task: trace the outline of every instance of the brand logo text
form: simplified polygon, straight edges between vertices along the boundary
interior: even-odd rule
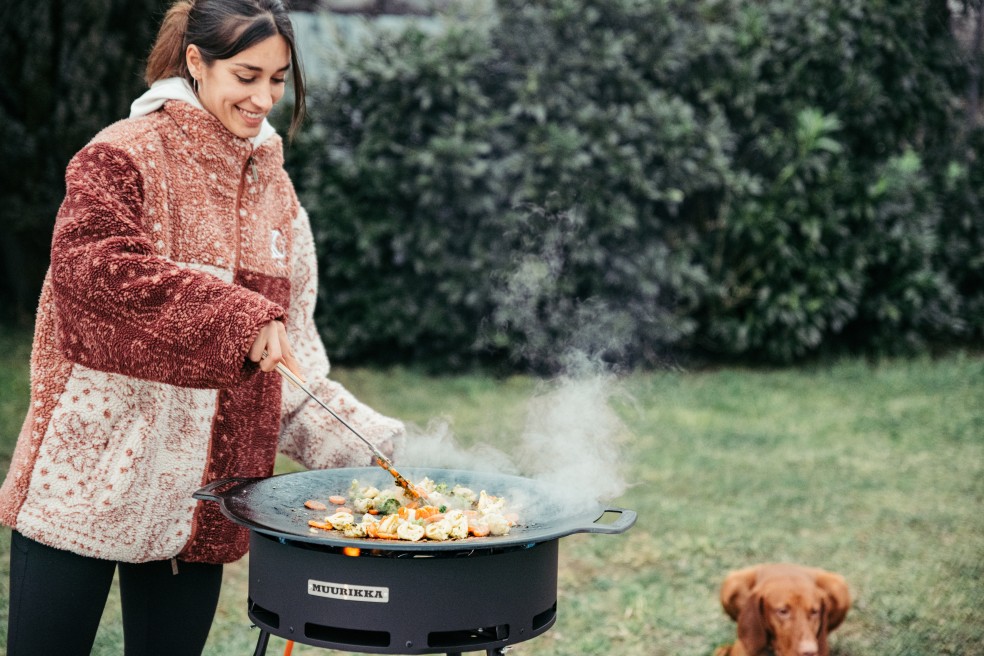
[[[389,589],[385,587],[361,586],[342,583],[308,580],[308,594],[318,596],[346,601],[353,601],[383,603],[389,603]]]

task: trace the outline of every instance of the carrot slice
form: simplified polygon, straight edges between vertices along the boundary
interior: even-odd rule
[[[323,503],[316,500],[310,499],[304,502],[304,506],[309,509],[314,510],[322,511],[327,509],[327,506]]]
[[[469,523],[468,528],[469,533],[476,537],[484,537],[490,535],[490,529],[487,525],[483,524],[473,524]]]
[[[327,499],[333,504],[338,505],[342,505],[346,503],[346,497],[339,495],[332,495]]]
[[[435,506],[426,505],[428,506],[419,507],[416,511],[415,519],[426,519],[438,513],[439,509]]]

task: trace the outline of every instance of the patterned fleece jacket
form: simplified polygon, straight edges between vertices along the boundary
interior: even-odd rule
[[[315,253],[310,225],[283,167],[282,140],[266,125],[255,143],[235,136],[201,106],[182,79],[155,83],[142,106],[155,111],[108,126],[71,160],[66,172],[67,193],[56,220],[49,267],[40,298],[31,363],[31,402],[0,497],[0,521],[36,541],[88,556],[130,562],[175,558],[193,562],[228,563],[242,557],[248,548],[248,530],[224,518],[215,503],[194,501],[191,494],[208,482],[229,477],[271,476],[278,450],[311,469],[370,464],[371,457],[364,445],[325,411],[285,383],[277,373],[262,373],[246,356],[262,325],[281,317],[310,386],[341,416],[390,454],[404,426],[370,409],[329,377],[329,362],[312,318],[317,290]]]

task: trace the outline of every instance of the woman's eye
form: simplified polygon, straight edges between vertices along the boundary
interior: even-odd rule
[[[246,84],[250,83],[254,81],[254,78],[244,78],[240,76],[236,76],[240,83]]]
[[[285,84],[287,79],[283,78],[273,78],[274,79],[272,81],[276,84]]]

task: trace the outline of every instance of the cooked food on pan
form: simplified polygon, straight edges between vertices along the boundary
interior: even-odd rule
[[[473,490],[459,485],[452,487],[444,483],[438,484],[426,477],[414,485],[423,494],[421,499],[412,498],[400,486],[381,490],[373,486],[360,484],[358,480],[352,481],[347,498],[336,494],[327,498],[332,507],[313,499],[305,502],[305,507],[315,510],[327,510],[328,515],[308,521],[311,532],[338,530],[351,538],[372,538],[415,541],[426,540],[441,541],[493,535],[506,535],[518,519],[517,514],[507,511],[505,498],[490,495],[484,489],[476,494]]]

